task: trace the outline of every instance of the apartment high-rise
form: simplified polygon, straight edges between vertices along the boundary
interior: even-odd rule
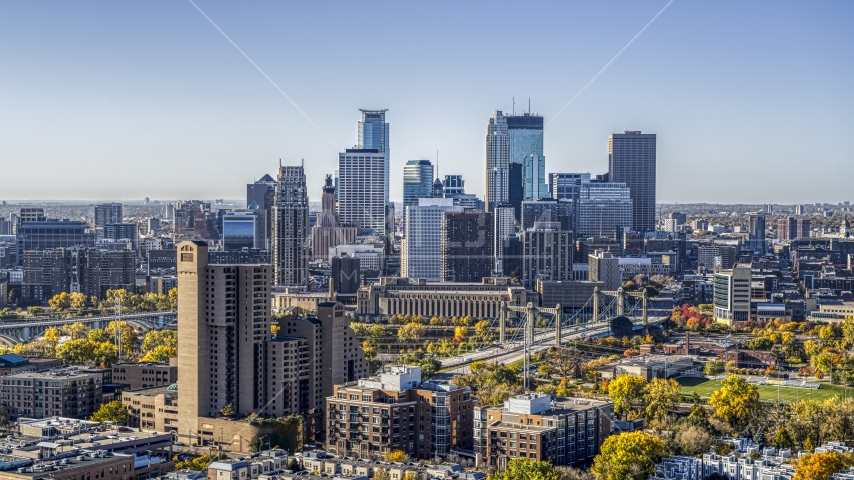
[[[433,188],[434,167],[429,160],[409,160],[404,167],[403,180],[403,207],[414,206],[418,205],[418,199],[433,197],[432,186]]]
[[[407,206],[404,226],[406,243],[401,247],[401,275],[405,277],[430,281],[441,281],[441,268],[440,261],[441,255],[442,223],[443,213],[447,211],[462,211],[462,208],[453,206],[453,199],[421,199],[418,206]]]
[[[561,228],[560,222],[535,222],[532,228],[523,231],[522,236],[523,251],[522,255],[524,284],[526,288],[533,289],[538,280],[554,281],[573,280],[573,261],[574,245],[572,232]]]
[[[785,217],[778,220],[777,232],[778,240],[781,242],[786,242],[798,237],[797,236],[797,222],[794,217],[788,216],[790,217]]]
[[[351,225],[342,226],[339,221],[336,206],[335,189],[331,175],[326,175],[321,202],[321,212],[317,217],[316,222],[311,231],[312,245],[312,259],[329,260],[329,249],[341,245],[354,243],[357,235],[357,228]]]
[[[387,211],[389,190],[388,185],[389,156],[374,147],[364,149],[348,149],[339,154],[338,214],[341,222],[348,222],[359,228],[372,229],[379,234],[385,234],[387,226]]]
[[[766,229],[766,218],[763,213],[755,212],[749,214],[749,230],[748,243],[753,252],[760,255],[764,255],[766,253],[767,249],[765,237]]]
[[[445,175],[445,179],[443,182],[444,196],[447,197],[454,195],[465,194],[465,182],[461,175]]]
[[[94,216],[95,216],[94,222],[96,227],[102,227],[108,224],[119,224],[123,223],[122,204],[120,203],[105,203],[103,204],[99,204],[95,206]]]
[[[488,122],[486,141],[486,183],[485,210],[488,212],[496,206],[509,201],[509,182],[510,146],[507,120],[501,111],[495,110]]]
[[[581,185],[577,207],[577,238],[602,237],[622,240],[624,230],[634,228],[633,223],[631,189],[624,183],[612,183],[588,182]]]
[[[441,231],[441,256],[440,260],[442,281],[449,282],[478,282],[487,277],[491,277],[494,269],[494,230],[492,213],[486,212],[475,212],[469,209],[462,211],[449,211],[443,212]]]
[[[104,225],[100,233],[100,238],[105,240],[118,241],[126,240],[131,242],[131,251],[137,252],[139,240],[138,229],[138,224],[134,222],[132,223],[114,223]]]
[[[622,134],[610,134],[609,139],[609,182],[624,183],[629,188],[632,205],[632,228],[642,233],[655,230],[656,204],[656,134],[643,134],[639,131],[626,131]]]
[[[300,166],[280,166],[277,178],[275,204],[273,212],[271,260],[273,264],[275,284],[281,286],[306,286],[309,280],[308,271],[309,202],[304,167]]]
[[[619,265],[619,260],[610,253],[603,251],[596,251],[595,253],[588,255],[588,280],[594,282],[604,282],[604,291],[614,291],[622,286],[622,276]]]
[[[797,221],[796,234],[796,238],[809,238],[811,230],[811,223],[810,219],[803,218],[799,218]]]
[[[29,303],[44,303],[53,296],[62,292],[82,292],[88,297],[105,298],[107,289],[125,289],[131,292],[135,286],[135,252],[124,250],[110,251],[81,247],[70,247],[36,251],[30,250],[23,253],[23,266],[22,299]]]

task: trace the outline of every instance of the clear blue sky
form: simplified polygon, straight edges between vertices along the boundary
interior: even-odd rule
[[[198,0],[198,5],[319,125],[331,141],[311,125],[187,0],[132,2],[0,2],[0,199],[115,199],[242,198],[247,183],[267,172],[274,176],[279,158],[289,164],[305,159],[312,200],[318,200],[324,175],[337,167],[337,152],[355,143],[359,108],[388,108],[391,136],[391,199],[402,198],[402,168],[406,160],[440,156],[440,174],[462,173],[468,192],[483,194],[485,125],[493,109],[510,110],[513,95],[519,112],[530,95],[533,108],[549,121],[664,5],[667,1],[593,2],[226,2]],[[545,131],[546,171],[607,171],[607,134],[628,129],[658,134],[658,198],[659,202],[782,203],[854,200],[849,187],[854,171],[854,146],[849,131],[854,125],[854,2],[704,2],[677,0]]]

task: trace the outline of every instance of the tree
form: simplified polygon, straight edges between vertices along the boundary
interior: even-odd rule
[[[141,349],[143,352],[147,352],[159,346],[164,346],[177,349],[178,338],[177,335],[177,331],[171,330],[151,330],[144,337],[141,345]]]
[[[790,449],[795,447],[794,443],[791,437],[785,427],[786,426],[782,426],[777,432],[774,437],[774,444],[777,448],[782,449]]]
[[[113,337],[103,329],[92,329],[88,331],[87,338],[90,341],[94,343],[100,343],[113,341]]]
[[[376,339],[384,338],[389,336],[388,330],[385,326],[377,324],[373,324],[369,329],[369,334],[371,338]]]
[[[387,480],[391,479],[387,471],[382,467],[379,467],[375,469],[374,474],[372,478],[372,480]]]
[[[62,360],[64,364],[84,364],[91,361],[95,345],[94,343],[87,339],[67,340],[56,349],[56,356]]]
[[[626,374],[622,374],[608,384],[608,394],[614,403],[614,413],[618,415],[626,415],[632,408],[632,402],[642,398],[646,382],[642,377],[636,375]]]
[[[558,466],[560,467],[555,467],[555,471],[558,473],[560,480],[595,480],[594,476],[591,472],[570,466]]]
[[[110,366],[118,360],[118,350],[116,346],[109,342],[105,342],[98,344],[96,344],[92,352],[92,360],[95,365],[102,365],[106,367]]]
[[[476,323],[474,329],[475,327],[475,334],[481,337],[486,337],[490,334],[491,330],[490,324],[487,320],[483,320]]]
[[[818,454],[806,454],[799,459],[796,466],[794,480],[825,480],[834,474],[849,466],[849,462],[840,454],[834,451],[830,451]]]
[[[144,356],[140,358],[140,362],[167,362],[171,358],[177,357],[177,349],[173,347],[162,345],[160,345],[147,352]]]
[[[708,361],[705,365],[703,370],[705,374],[710,376],[717,375],[724,372],[724,365],[722,359],[717,359]]]
[[[224,417],[233,417],[235,414],[235,410],[233,404],[234,403],[228,403],[220,410],[220,414]]]
[[[491,476],[491,480],[561,480],[550,461],[539,461],[528,458],[517,458],[509,461],[506,468],[503,472],[497,473]]]
[[[409,455],[404,452],[405,451],[399,450],[392,450],[386,454],[386,461],[390,462],[405,463],[409,461]]]
[[[696,456],[710,451],[710,447],[715,444],[715,437],[703,428],[695,424],[687,423],[675,434],[674,441],[678,448],[681,455],[692,456]]]
[[[62,332],[73,340],[85,339],[88,335],[90,328],[81,322],[75,322],[75,323],[63,325]]]
[[[738,431],[748,423],[751,415],[760,408],[759,395],[756,386],[748,383],[742,378],[731,373],[721,384],[721,388],[713,393],[708,402],[715,410],[717,416],[728,423]]]
[[[48,304],[52,311],[59,312],[70,308],[70,298],[67,292],[62,292],[55,295],[50,299],[48,300]]]
[[[108,421],[118,424],[126,424],[128,416],[126,408],[120,400],[115,400],[102,405],[90,418],[90,421],[95,421],[102,424]]]
[[[638,431],[633,431],[607,437],[600,448],[600,453],[595,458],[591,470],[598,480],[643,480],[653,473],[655,464],[660,460],[663,455],[665,447],[663,442],[654,436]]]
[[[50,357],[55,357],[55,350],[59,343],[61,336],[61,331],[54,326],[52,326],[47,328],[43,336],[44,344],[46,348],[46,355]]]
[[[413,344],[417,343],[419,339],[425,335],[426,331],[426,327],[418,323],[412,322],[402,326],[398,330],[398,337],[401,342],[409,344]]]
[[[537,372],[541,375],[545,377],[551,377],[556,371],[555,366],[550,363],[543,363],[538,367]]]
[[[80,310],[85,309],[87,302],[87,298],[85,294],[80,292],[74,292],[69,295],[69,307],[73,309]]]
[[[0,428],[4,429],[8,429],[9,425],[9,417],[7,412],[4,406],[0,405]]]
[[[468,328],[464,326],[457,326],[454,330],[454,338],[456,339],[463,340],[467,337],[468,333]]]
[[[655,378],[644,387],[643,399],[645,404],[644,411],[644,416],[647,422],[660,429],[664,427],[667,419],[668,412],[675,410],[676,407],[681,399],[680,388],[680,384],[672,379],[665,380],[659,378]]]
[[[133,351],[139,340],[137,332],[126,322],[111,321],[105,330],[113,339],[115,336],[117,331],[120,331],[120,338],[121,348],[124,353],[127,354]]]

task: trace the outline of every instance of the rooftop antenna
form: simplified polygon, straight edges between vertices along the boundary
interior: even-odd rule
[[[514,117],[515,115],[515,97],[516,96],[512,97],[513,103],[512,102],[513,106],[512,110]]]
[[[280,157],[279,161],[280,167],[280,169],[282,165],[282,161]]]
[[[528,108],[529,106],[528,111],[528,115],[532,114],[531,113],[530,98],[529,96]]]

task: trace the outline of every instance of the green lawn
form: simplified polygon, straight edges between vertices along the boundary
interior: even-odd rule
[[[854,390],[834,385],[822,384],[820,388],[815,390],[787,387],[779,387],[779,400],[784,403],[791,403],[801,399],[812,399],[821,400],[836,396],[840,398],[854,396]],[[696,392],[700,397],[708,397],[715,391],[720,388],[720,381],[694,377],[681,377],[676,379],[682,386],[682,392],[689,395]],[[773,402],[778,399],[778,388],[774,386],[757,386],[761,400]]]

